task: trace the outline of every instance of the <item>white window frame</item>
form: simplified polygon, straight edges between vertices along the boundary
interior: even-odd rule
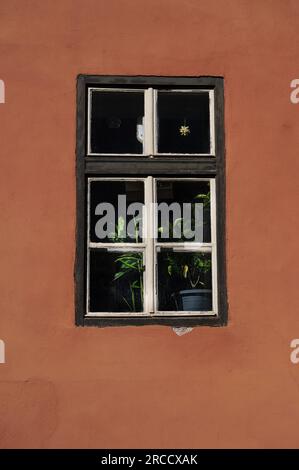
[[[162,177],[156,177],[149,176],[145,177],[88,177],[87,202],[87,254],[86,258],[87,262],[86,270],[87,274],[86,279],[86,317],[124,317],[128,318],[135,317],[160,317],[171,316],[178,317],[207,316],[218,317],[218,296],[217,273],[217,250],[216,227],[216,182],[214,178]],[[155,214],[153,210],[157,192],[156,187],[157,181],[202,181],[209,182],[210,186],[211,242],[209,243],[185,242],[181,243],[169,242],[158,242],[155,238],[157,222],[157,213]],[[146,213],[144,228],[143,239],[141,243],[121,243],[91,242],[89,238],[90,234],[90,187],[92,181],[139,181],[144,183],[144,209]],[[90,312],[90,250],[98,248],[105,249],[111,252],[140,252],[144,253],[144,260],[145,270],[143,274],[144,288],[144,312]],[[212,273],[212,311],[158,311],[158,303],[157,254],[159,248],[170,248],[175,251],[196,252],[204,252],[211,253]]]
[[[164,89],[158,90],[150,87],[137,89],[131,88],[115,88],[93,87],[88,87],[87,112],[87,156],[111,156],[126,157],[130,156],[134,157],[165,156],[208,157],[215,157],[215,101],[214,90],[210,89]],[[143,153],[134,154],[130,153],[96,153],[91,151],[91,124],[92,102],[92,92],[103,92],[144,93],[144,134]],[[210,153],[158,153],[158,122],[157,101],[159,92],[168,93],[174,92],[181,93],[209,93],[209,98],[210,135]]]

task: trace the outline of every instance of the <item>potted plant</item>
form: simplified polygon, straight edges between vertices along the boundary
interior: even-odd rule
[[[167,254],[166,263],[167,261],[167,273],[171,278],[179,280],[180,284],[184,284],[189,288],[178,291],[172,294],[177,310],[188,311],[212,311],[212,290],[207,285],[207,273],[209,273],[211,269],[211,259],[204,253],[192,253],[188,252],[180,253],[176,252]]]

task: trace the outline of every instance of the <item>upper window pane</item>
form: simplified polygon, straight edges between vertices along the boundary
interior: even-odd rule
[[[111,91],[91,90],[90,105],[90,146],[89,150],[91,154],[143,154],[143,131],[144,109],[144,91],[134,91],[124,92],[112,90]]]
[[[158,153],[195,154],[211,154],[210,133],[210,120],[209,97],[209,92],[172,92],[160,91],[158,95],[157,111],[158,117]]]

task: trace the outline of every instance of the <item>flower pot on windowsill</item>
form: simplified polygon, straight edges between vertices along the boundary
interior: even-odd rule
[[[212,311],[212,289],[189,289],[187,290],[182,290],[178,292],[175,296],[175,300],[176,306],[178,311]]]

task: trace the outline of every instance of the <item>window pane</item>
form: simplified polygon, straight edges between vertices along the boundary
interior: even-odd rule
[[[142,241],[142,211],[144,203],[144,183],[141,181],[90,181],[90,241],[94,242],[111,243],[129,242],[132,243]]]
[[[141,312],[143,309],[143,254],[134,252],[111,252],[99,250],[91,250],[90,255],[90,285],[89,289],[90,301],[90,312]]]
[[[119,154],[126,153],[139,154],[143,153],[143,127],[144,105],[144,92],[112,92],[92,91],[91,100],[90,146],[91,148],[91,153],[101,153],[108,154],[112,153]]]
[[[210,153],[210,125],[209,96],[208,92],[197,93],[175,92],[158,92],[158,120],[159,124],[158,133],[158,153],[177,153],[181,154],[188,153]]]
[[[184,180],[180,181],[162,180],[157,180],[157,187],[158,217],[158,232],[157,237],[159,242],[190,242],[207,243],[211,242],[210,203],[210,183],[206,181],[188,181]]]
[[[159,252],[158,248],[158,309],[161,311],[212,311],[212,291],[211,268],[211,253],[202,253],[165,250]]]

